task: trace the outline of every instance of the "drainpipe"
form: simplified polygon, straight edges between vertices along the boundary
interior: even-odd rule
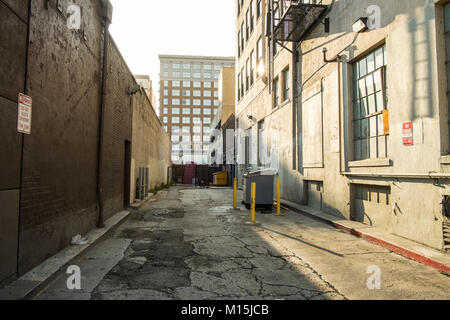
[[[105,228],[104,219],[104,209],[103,186],[103,156],[104,134],[104,119],[106,99],[107,68],[108,62],[108,50],[109,30],[110,20],[104,15],[102,16],[103,22],[103,36],[104,34],[103,43],[102,69],[101,88],[100,105],[99,114],[99,128],[98,151],[97,181],[97,189],[98,205],[99,209],[97,227],[100,228]],[[106,5],[102,3],[102,7]]]
[[[341,120],[342,108],[342,92],[341,80],[342,72],[341,68],[342,64],[342,58],[338,53],[335,57],[331,59],[327,59],[327,49],[323,47],[323,59],[325,63],[332,63],[336,62],[338,71],[338,112],[339,122],[338,120],[339,126],[339,169],[341,176],[346,171],[342,169],[342,156],[345,154],[342,149],[343,146],[342,141],[343,140],[342,133],[342,127],[343,117]]]

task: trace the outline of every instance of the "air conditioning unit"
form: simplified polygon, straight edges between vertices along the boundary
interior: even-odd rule
[[[102,4],[102,18],[106,21],[111,24],[112,23],[113,7],[110,1],[108,0],[101,0]]]

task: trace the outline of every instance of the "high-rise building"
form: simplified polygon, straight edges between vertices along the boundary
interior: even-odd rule
[[[218,95],[218,78],[223,67],[235,67],[235,57],[180,56],[182,55],[160,55],[160,117],[172,141],[172,161],[176,164],[181,164],[192,162],[199,164],[207,164],[210,139],[210,125],[218,111],[219,104]]]

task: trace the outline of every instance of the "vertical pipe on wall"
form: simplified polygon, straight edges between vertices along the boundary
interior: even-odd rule
[[[99,119],[99,128],[98,151],[97,191],[97,193],[99,210],[98,215],[98,219],[97,228],[104,228],[104,209],[103,186],[103,166],[104,124],[104,119],[106,99],[107,66],[108,64],[108,51],[109,29],[109,21],[105,18],[103,18],[103,49],[101,79],[101,94],[100,98]]]

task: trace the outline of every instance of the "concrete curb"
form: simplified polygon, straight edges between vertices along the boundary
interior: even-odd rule
[[[74,264],[78,260],[99,242],[105,238],[109,234],[123,223],[130,215],[132,211],[122,211],[105,221],[105,228],[101,229],[94,229],[84,236],[89,240],[89,244],[76,246],[70,245],[45,261],[27,273],[3,288],[0,288],[0,300],[31,300],[51,284],[56,279],[64,273],[70,265]]]
[[[337,221],[340,218],[335,218],[325,213],[323,214],[316,213],[311,210],[306,210],[300,206],[286,200],[281,199],[281,204],[292,210],[308,216],[312,218],[325,223],[352,235],[360,238],[384,248],[390,251],[438,270],[443,273],[450,275],[450,265],[438,260],[425,256],[425,255],[385,239],[380,236],[372,234],[362,229],[370,229],[370,227],[365,227],[359,228],[347,226]]]

